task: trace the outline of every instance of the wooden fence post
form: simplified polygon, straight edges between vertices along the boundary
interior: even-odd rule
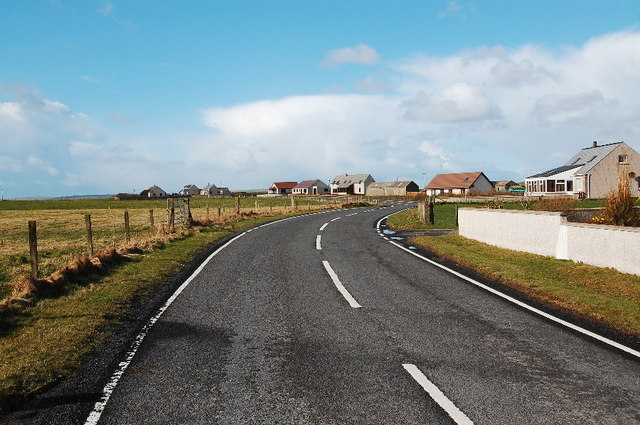
[[[36,221],[28,221],[29,235],[30,258],[31,264],[31,279],[37,279],[38,275],[38,261],[37,238]]]
[[[183,213],[186,218],[186,222],[190,225],[193,221],[193,219],[190,207],[190,198],[185,198],[183,202],[183,206],[184,210]]]
[[[434,225],[434,200],[433,196],[430,196],[429,198],[428,211],[428,224]]]
[[[218,218],[220,218],[222,214],[222,210],[221,206],[218,206],[217,210],[217,214]]]
[[[88,256],[93,256],[94,252],[93,238],[92,231],[91,215],[86,213],[85,218],[86,235],[87,245]]]
[[[154,213],[153,209],[150,209],[149,212],[149,217],[150,229],[151,233],[153,233],[155,232]]]
[[[238,197],[235,197],[235,211],[238,216],[240,213],[240,196],[236,196]]]
[[[125,237],[125,241],[127,245],[128,244],[130,243],[130,233],[129,216],[129,212],[125,210],[124,215]]]
[[[296,209],[296,206],[295,199],[292,195],[291,200],[291,209],[294,210]]]
[[[175,214],[174,199],[172,198],[167,198],[167,225],[169,233],[174,233],[175,231]]]

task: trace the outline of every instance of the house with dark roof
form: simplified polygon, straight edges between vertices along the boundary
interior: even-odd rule
[[[494,189],[491,182],[483,172],[468,172],[466,173],[461,173],[439,174],[434,177],[425,188],[426,195],[445,195],[449,194],[456,195],[475,193],[479,194],[492,192]]]
[[[183,187],[183,188],[179,193],[180,195],[187,196],[195,196],[199,194],[200,190],[196,185],[192,184],[188,184]]]
[[[373,182],[368,185],[366,189],[366,196],[380,196],[384,197],[399,196],[407,196],[408,193],[421,192],[419,187],[414,181],[393,181],[389,182]]]
[[[525,179],[525,195],[532,196],[571,196],[579,198],[603,198],[616,189],[619,173],[623,173],[629,178],[632,196],[639,196],[640,174],[640,155],[634,150],[623,142],[612,143],[600,145],[595,140],[591,146],[582,149],[564,164],[553,169],[530,176]]]
[[[293,189],[298,183],[296,182],[274,182],[270,187],[267,192],[268,194],[273,195],[287,195],[292,193]]]
[[[217,196],[219,194],[219,190],[216,186],[212,184],[207,184],[204,188],[200,190],[200,195],[209,197],[213,196]]]
[[[358,194],[359,195],[365,195],[367,186],[371,183],[375,181],[370,174],[344,174],[335,177],[330,184],[331,194],[346,195]]]
[[[291,190],[294,195],[318,195],[329,194],[329,186],[317,178],[316,180],[309,180],[303,181],[299,183]]]

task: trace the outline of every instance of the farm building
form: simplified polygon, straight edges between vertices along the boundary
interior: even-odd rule
[[[456,195],[474,193],[489,193],[493,191],[493,186],[490,180],[485,176],[483,172],[473,172],[469,173],[437,174],[425,188],[427,195],[440,195],[451,194]]]
[[[188,184],[183,187],[183,188],[179,193],[180,195],[185,196],[195,196],[199,194],[200,190],[197,186],[192,184]]]
[[[287,195],[292,193],[293,189],[298,183],[296,182],[274,182],[268,190],[268,194],[275,195]]]
[[[301,182],[292,189],[292,193],[295,195],[304,195],[302,194],[311,195],[320,195],[329,193],[329,186],[320,180],[316,179],[317,180],[307,180]]]
[[[415,193],[420,191],[420,189],[416,183],[412,181],[394,181],[390,182],[373,182],[366,187],[366,196],[407,196],[407,193],[411,192]]]
[[[228,187],[218,187],[218,195],[221,196],[231,196],[232,194]]]
[[[332,194],[347,195],[356,194],[365,195],[367,186],[371,183],[375,181],[370,174],[343,174],[335,177],[330,185],[331,191]]]
[[[498,192],[507,192],[511,190],[512,189],[521,188],[521,186],[517,183],[511,180],[501,180],[493,183],[495,191]]]
[[[582,149],[562,166],[525,178],[525,194],[529,196],[551,196],[564,195],[582,198],[603,198],[616,189],[617,185],[618,174],[623,173],[629,178],[632,196],[636,197],[640,195],[640,155],[633,149],[623,142],[600,145],[594,141],[592,146]]]
[[[201,196],[206,196],[210,197],[211,196],[215,196],[219,195],[219,190],[215,185],[209,184],[199,191]]]
[[[146,193],[149,198],[163,198],[167,197],[167,193],[162,189],[159,187],[155,185],[153,185],[153,186],[148,189],[147,189]]]

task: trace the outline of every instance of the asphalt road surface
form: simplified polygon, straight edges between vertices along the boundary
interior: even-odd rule
[[[379,219],[403,207],[391,208],[338,211],[310,215],[281,221],[246,232],[217,252],[160,315],[115,374],[100,403],[84,402],[94,411],[83,416],[82,422],[105,424],[444,424],[452,423],[505,424],[640,424],[640,359],[528,311],[398,248],[382,237],[375,227]]]

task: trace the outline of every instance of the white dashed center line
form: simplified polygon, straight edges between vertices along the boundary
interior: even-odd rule
[[[322,250],[321,243],[321,235],[317,235],[316,240],[316,249],[318,250]]]
[[[339,291],[348,302],[352,308],[360,308],[362,307],[353,297],[347,290],[341,282],[336,274],[330,265],[328,261],[324,260],[323,264],[325,268],[335,285]]]
[[[432,399],[438,403],[457,424],[462,425],[472,425],[473,423],[452,401],[445,396],[440,389],[436,386],[413,364],[403,364],[404,368],[423,389],[429,394]]]

